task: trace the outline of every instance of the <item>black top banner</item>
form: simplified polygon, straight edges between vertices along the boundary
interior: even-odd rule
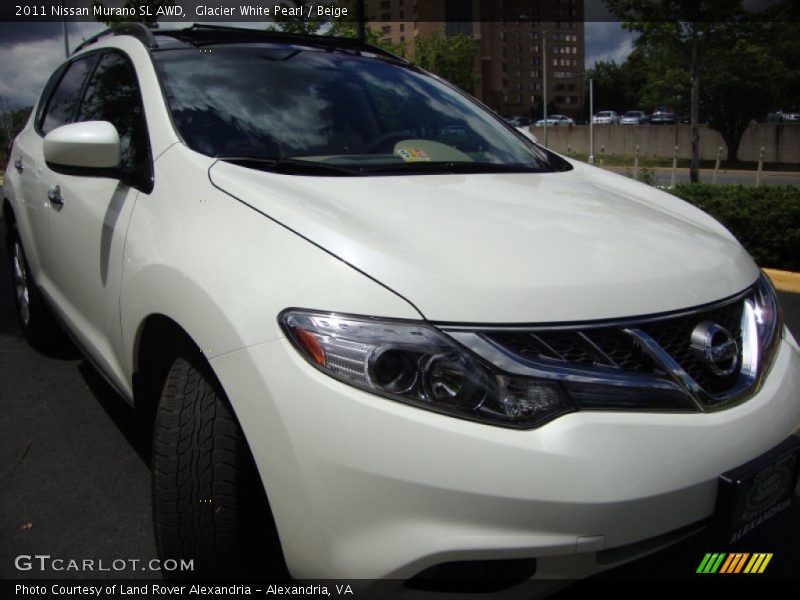
[[[675,17],[664,10],[661,0],[642,0],[626,13],[614,12],[608,0],[11,0],[0,5],[0,21],[21,22],[138,21],[150,24],[208,22],[231,23],[290,21],[306,21],[329,22],[333,21],[404,22],[605,22],[623,20],[674,21]],[[795,0],[742,0],[739,4],[740,10],[727,10],[719,14],[704,9],[699,1],[695,21],[722,21],[746,19],[769,21],[798,20],[799,7]]]

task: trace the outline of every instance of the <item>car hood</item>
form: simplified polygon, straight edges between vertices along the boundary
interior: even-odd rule
[[[673,196],[627,178],[573,161],[573,171],[556,173],[330,177],[297,176],[263,172],[223,162],[214,163],[208,175],[215,186],[357,268],[410,301],[426,319],[442,322],[481,323],[538,323],[606,319],[659,313],[713,302],[739,292],[757,280],[758,268],[730,233],[710,217]]]

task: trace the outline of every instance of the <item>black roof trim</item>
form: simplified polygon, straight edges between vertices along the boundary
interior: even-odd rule
[[[104,37],[120,35],[133,35],[151,50],[159,47],[155,36],[165,36],[194,45],[246,42],[269,42],[294,43],[328,49],[361,52],[367,52],[405,64],[411,64],[407,60],[379,47],[370,45],[356,39],[330,36],[292,33],[218,25],[198,24],[179,29],[151,29],[140,23],[118,23],[82,42],[73,52],[74,54]]]
[[[270,42],[295,43],[323,48],[367,52],[407,64],[409,61],[382,48],[365,43],[355,38],[350,38],[253,29],[220,25],[200,24],[196,23],[184,29],[160,30],[153,31],[157,35],[165,35],[195,45],[244,42]]]
[[[145,26],[144,24],[136,22],[122,22],[120,23],[111,25],[109,28],[89,38],[76,47],[72,54],[74,54],[104,37],[122,35],[132,35],[141,41],[147,47],[152,49],[158,46],[154,35],[154,31]]]

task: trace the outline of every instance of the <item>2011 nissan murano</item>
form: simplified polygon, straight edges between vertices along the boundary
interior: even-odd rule
[[[800,349],[782,324],[773,287],[735,238],[714,219],[670,194],[552,153],[527,139],[475,100],[439,79],[384,51],[351,40],[290,36],[200,25],[169,31],[126,25],[89,39],[51,77],[28,123],[14,142],[3,190],[3,212],[21,329],[34,345],[47,343],[58,321],[97,368],[135,408],[143,439],[151,450],[155,535],[162,558],[194,558],[196,574],[278,576],[286,570],[295,578],[390,578],[417,582],[442,573],[503,573],[511,579],[582,576],[643,554],[714,522],[742,533],[789,501],[796,485],[800,420]]]

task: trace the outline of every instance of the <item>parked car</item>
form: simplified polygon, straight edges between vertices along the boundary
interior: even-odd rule
[[[670,124],[676,124],[676,115],[672,110],[666,107],[658,107],[653,112],[649,120],[652,125]]]
[[[800,112],[790,112],[776,111],[768,114],[766,118],[766,122],[795,122],[800,121]]]
[[[556,114],[552,115],[548,115],[547,119],[547,126],[566,126],[575,125],[575,121],[571,118],[564,115]],[[544,118],[536,121],[535,126],[544,126],[545,122]]]
[[[529,125],[531,122],[531,120],[525,117],[519,116],[514,116],[509,118],[505,119],[507,123],[508,123],[514,127],[521,127]]]
[[[635,125],[648,124],[649,120],[648,116],[642,111],[628,111],[623,114],[619,122],[624,125]]]
[[[136,413],[144,448],[152,450],[153,518],[159,557],[193,560],[194,576],[377,580],[384,598],[390,583],[442,587],[436,574],[502,574],[503,580],[582,576],[632,559],[713,522],[739,533],[785,504],[796,484],[800,414],[800,349],[781,321],[774,288],[730,232],[702,211],[660,190],[564,157],[522,139],[476,101],[391,53],[352,40],[206,26],[173,29],[123,25],[87,39],[52,75],[24,130],[14,140],[1,198],[17,315],[22,332],[36,348],[49,343],[59,322]],[[441,138],[431,123],[464,123],[468,134]]]
[[[612,111],[602,111],[595,114],[592,118],[592,124],[620,124],[620,117],[616,112]]]

